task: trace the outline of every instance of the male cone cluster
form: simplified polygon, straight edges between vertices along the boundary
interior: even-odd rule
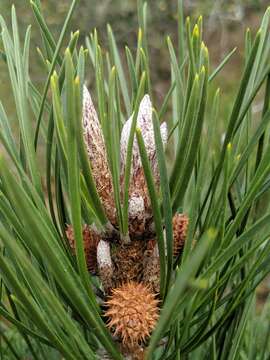
[[[152,210],[142,166],[137,142],[134,138],[132,158],[131,181],[130,179],[128,216],[129,224],[129,234],[125,241],[115,232],[109,237],[97,232],[95,228],[88,225],[83,226],[83,236],[86,259],[89,271],[98,274],[104,291],[106,308],[104,316],[113,335],[120,343],[124,355],[128,354],[127,358],[135,360],[143,358],[144,345],[155,326],[159,312],[159,276],[160,270],[159,255],[153,223]],[[97,189],[108,219],[113,227],[118,229],[118,224],[114,202],[112,179],[106,153],[106,148],[100,123],[89,93],[86,87],[84,87],[83,98],[83,127],[84,139]],[[137,127],[141,130],[157,191],[159,187],[159,175],[152,119],[152,106],[149,96],[145,95],[140,104],[137,120]],[[174,249],[174,256],[178,257],[183,250],[188,223],[188,218],[182,214],[176,214],[173,219]],[[128,141],[131,129],[132,117],[124,124],[121,135],[120,153],[120,185],[123,190],[123,176],[125,169]],[[72,227],[68,226],[66,232],[72,250],[76,249]],[[164,122],[160,128],[163,143],[164,147],[167,142],[167,128]]]
[[[84,250],[88,269],[92,274],[96,274],[97,272],[97,246],[100,240],[100,238],[98,234],[97,234],[93,231],[91,231],[90,227],[84,224],[83,228],[83,232]],[[73,254],[75,255],[75,245],[74,232],[72,226],[68,225],[66,231],[66,235],[70,245]]]

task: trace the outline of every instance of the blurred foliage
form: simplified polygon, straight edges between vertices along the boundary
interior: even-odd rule
[[[209,33],[205,37],[210,39],[208,45],[217,55],[217,64],[225,53],[237,44],[237,29],[241,29],[241,39],[246,25],[245,21],[249,14],[256,20],[247,22],[256,28],[261,14],[265,11],[268,0],[238,0],[220,1],[208,0],[204,1],[194,0],[184,0],[185,14],[195,18],[202,14]],[[128,1],[116,0],[81,0],[71,23],[70,29],[80,29],[82,43],[86,35],[96,27],[100,30],[99,33],[105,35],[100,41],[106,46],[106,23],[110,23],[114,31],[119,45],[123,46],[128,42],[130,49],[135,48],[136,44],[137,20],[137,1],[133,0]],[[176,36],[176,0],[148,0],[149,30],[149,41],[155,62],[151,64],[155,82],[161,87],[160,91],[164,94],[164,88],[169,80],[169,64],[164,37],[165,33],[171,35],[173,40]],[[25,28],[27,24],[32,23],[32,42],[37,46],[41,46],[38,40],[39,34],[28,0],[0,0],[0,12],[6,19],[10,19],[10,8],[13,3],[16,7],[21,28]],[[52,32],[57,36],[62,26],[70,1],[41,0],[42,9]],[[38,63],[31,70],[36,82],[42,81],[39,74],[41,70]],[[6,79],[0,62],[1,81],[5,83]],[[229,36],[229,41],[226,40],[228,31],[233,27],[233,36]],[[4,85],[0,91],[0,95],[8,93]],[[32,56],[36,56],[36,49],[32,48]]]
[[[237,69],[241,54],[242,40],[246,22],[256,29],[260,17],[266,8],[268,0],[223,0],[219,1],[209,0],[204,1],[194,0],[184,0],[185,15],[196,19],[201,13],[204,17],[204,22],[208,32],[205,36],[211,55],[213,65],[218,64],[225,54],[235,46],[240,46],[239,52],[225,68],[218,80],[221,86],[227,92],[223,106],[224,119],[230,110],[231,97],[235,82],[239,80],[240,75]],[[133,0],[128,1],[116,0],[81,0],[70,25],[70,29],[80,29],[80,42],[84,42],[85,36],[96,27],[101,35],[101,43],[107,46],[106,29],[107,22],[111,24],[116,36],[117,42],[122,49],[127,42],[131,50],[136,48],[137,16],[137,1]],[[151,46],[152,57],[151,69],[152,77],[158,97],[161,99],[167,90],[170,79],[169,61],[166,43],[164,38],[165,34],[170,34],[172,39],[176,38],[176,0],[148,0],[148,14],[149,20],[148,35]],[[42,46],[39,41],[39,32],[29,2],[25,0],[0,0],[0,12],[6,19],[10,19],[10,11],[12,3],[16,6],[20,29],[25,29],[27,24],[32,23],[32,44],[38,47]],[[71,0],[56,1],[52,0],[41,0],[42,9],[52,32],[57,37],[60,31]],[[10,89],[5,66],[0,60],[0,71],[1,77],[0,98],[4,100],[4,104],[9,114],[13,113],[14,104],[11,95],[9,97]],[[41,64],[37,55],[36,48],[32,47],[30,52],[31,60],[31,75],[37,85],[41,84],[43,80],[41,69]],[[248,15],[253,18],[247,20]]]
[[[45,346],[41,347],[36,345],[35,341],[33,341],[32,352],[30,351],[28,346],[25,340],[15,327],[11,326],[9,327],[1,323],[0,334],[0,359],[3,360],[12,360],[10,359],[25,360],[34,359],[33,354],[37,355],[36,356],[36,360],[41,359],[59,360],[60,357],[58,352],[54,349]]]
[[[71,24],[72,29],[80,29],[82,39],[95,27],[101,29],[100,33],[105,33],[106,23],[111,24],[117,36],[118,43],[125,43],[128,41],[130,45],[135,44],[137,24],[137,2],[133,0],[128,1],[116,0],[81,0],[78,8]],[[221,21],[225,19],[229,22],[236,21],[239,25],[245,18],[249,12],[259,12],[259,17],[264,11],[268,2],[267,0],[239,0],[219,1],[209,0],[205,1],[193,0],[184,0],[185,14],[196,18],[202,13],[206,20],[219,26]],[[148,0],[149,12],[149,35],[151,39],[151,45],[154,49],[158,49],[165,44],[163,38],[165,31],[175,36],[176,1],[172,0],[168,1],[164,0]],[[68,9],[70,2],[69,0],[63,0],[59,3],[54,0],[41,0],[42,9],[52,32],[58,33],[62,26],[62,22]],[[0,7],[0,11],[6,19],[9,17],[10,7],[13,2],[19,15],[20,25],[33,23],[33,18],[30,7],[25,0],[1,0]],[[34,39],[37,37],[34,30],[33,35]]]
[[[206,41],[209,37],[208,44],[212,57],[217,64],[222,57],[237,44],[237,30],[241,28],[241,40],[246,23],[247,17],[252,17],[255,21],[247,21],[252,27],[256,28],[260,17],[265,10],[268,2],[267,0],[223,0],[219,1],[209,0],[204,1],[194,0],[184,0],[185,15],[196,19],[202,13],[207,28]],[[71,23],[70,29],[80,29],[81,43],[87,34],[95,28],[98,28],[101,35],[101,41],[106,47],[106,24],[110,23],[115,33],[118,44],[123,47],[127,43],[132,50],[136,47],[137,17],[137,1],[133,0],[128,1],[116,0],[81,0]],[[168,82],[170,70],[164,34],[170,34],[173,40],[176,36],[176,0],[148,0],[149,29],[148,34],[153,58],[157,60],[151,64],[154,81],[162,94]],[[0,12],[6,19],[10,19],[10,9],[12,4],[16,6],[21,29],[26,27],[26,24],[32,23],[32,43],[40,47],[39,38],[39,32],[36,26],[35,20],[28,2],[24,0],[0,0]],[[42,9],[51,31],[57,36],[61,30],[62,24],[69,7],[70,0],[57,1],[53,0],[41,0]],[[36,65],[31,69],[32,75],[37,83],[41,82],[40,73],[40,64],[35,60]],[[6,83],[6,78],[2,71],[3,67],[0,62],[1,81]],[[8,93],[5,84],[0,91],[0,96]],[[31,52],[36,58],[36,49],[32,47]],[[233,36],[227,34],[233,30]],[[223,77],[226,82],[229,78]]]

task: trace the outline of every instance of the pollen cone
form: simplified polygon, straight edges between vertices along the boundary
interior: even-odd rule
[[[174,257],[178,257],[183,251],[185,243],[188,225],[189,221],[188,217],[184,214],[176,214],[173,218],[172,222],[173,224],[173,228],[174,246],[173,251]]]
[[[97,246],[100,240],[100,236],[91,229],[88,225],[84,225],[82,234],[83,236],[84,248],[86,259],[87,266],[89,271],[94,274],[97,272]],[[70,245],[73,254],[75,254],[75,240],[73,227],[70,225],[68,225],[66,231],[66,235]]]
[[[105,315],[109,320],[108,326],[113,333],[121,338],[122,343],[128,349],[137,348],[139,344],[143,343],[150,334],[154,327],[158,318],[158,301],[155,296],[148,287],[141,283],[130,282],[112,290],[112,294],[107,302],[107,306],[108,308]]]

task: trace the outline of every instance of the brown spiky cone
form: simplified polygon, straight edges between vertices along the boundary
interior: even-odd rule
[[[125,349],[127,349],[131,352],[141,346],[149,336],[157,321],[159,312],[158,301],[149,287],[141,283],[129,282],[113,290],[106,304],[107,308],[105,315],[109,319],[108,326],[115,336],[119,336]]]
[[[89,272],[96,274],[97,272],[97,246],[100,240],[100,235],[96,232],[91,229],[89,225],[84,225],[83,228],[83,233],[82,233],[84,244],[84,250],[86,258],[86,261]],[[75,240],[73,227],[69,224],[66,229],[66,235],[70,245],[73,254],[75,255]]]

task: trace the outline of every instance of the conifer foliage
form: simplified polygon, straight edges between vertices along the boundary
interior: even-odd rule
[[[93,30],[85,40],[85,46],[78,47],[79,31],[73,32],[66,41],[69,22],[80,1],[72,0],[58,40],[53,37],[42,11],[42,2],[34,0],[29,3],[41,35],[39,55],[43,63],[44,86],[40,91],[31,79],[30,69],[31,26],[24,35],[18,27],[16,9],[11,7],[11,26],[0,16],[2,50],[0,60],[6,62],[15,104],[17,133],[10,127],[11,117],[0,102],[0,139],[3,151],[0,161],[0,252],[1,290],[0,314],[21,335],[31,359],[91,359],[172,360],[190,357],[194,359],[261,359],[270,357],[270,333],[261,320],[255,322],[256,290],[270,272],[270,214],[269,209],[270,147],[269,143],[270,103],[270,39],[269,32],[270,8],[266,10],[259,31],[253,36],[248,29],[245,38],[245,58],[230,115],[227,119],[224,140],[216,141],[220,136],[218,124],[221,118],[223,89],[216,89],[215,78],[237,50],[232,50],[215,70],[210,67],[208,50],[204,42],[202,16],[193,25],[189,17],[184,21],[182,0],[178,0],[177,26],[178,44],[166,37],[171,74],[171,84],[161,103],[157,102],[151,75],[150,47],[147,38],[147,3],[138,0],[138,28],[137,49],[118,49],[113,31],[108,24],[108,48],[100,44],[97,31]],[[252,114],[252,106],[258,97],[263,97],[263,109],[259,117]],[[12,354],[18,359],[17,349],[3,336]],[[94,74],[95,82],[87,87],[88,71]],[[269,317],[269,302],[265,303],[262,319]]]

